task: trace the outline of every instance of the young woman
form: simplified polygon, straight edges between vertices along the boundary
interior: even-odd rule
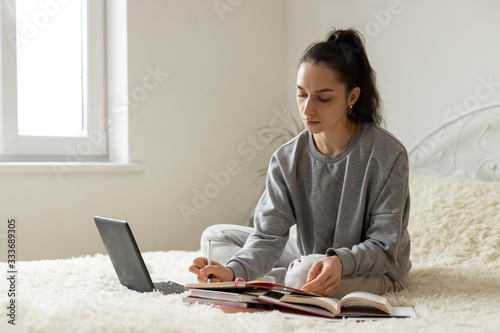
[[[329,297],[341,297],[349,292],[362,290],[380,294],[405,288],[410,267],[410,240],[407,228],[410,204],[408,184],[408,161],[406,149],[396,138],[379,126],[382,120],[379,108],[379,97],[375,83],[375,75],[370,65],[359,33],[352,29],[330,31],[325,41],[310,45],[300,59],[297,75],[297,105],[306,130],[278,149],[272,157],[268,171],[265,190],[256,209],[254,222],[255,228],[227,225],[217,225],[207,228],[202,237],[202,250],[210,239],[214,247],[214,260],[209,266],[205,257],[196,258],[189,270],[198,276],[198,281],[231,281],[238,277],[248,280],[268,279]],[[289,238],[289,231],[294,224],[297,228],[297,239]],[[297,259],[298,252],[303,259]]]

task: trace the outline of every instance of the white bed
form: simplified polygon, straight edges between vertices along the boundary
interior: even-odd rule
[[[462,332],[500,332],[500,252],[500,184],[493,181],[500,179],[496,165],[500,151],[497,139],[500,131],[495,110],[496,106],[467,115],[460,115],[446,126],[437,128],[437,131],[451,130],[461,132],[456,150],[453,143],[446,143],[440,149],[444,137],[456,142],[454,134],[432,133],[411,151],[412,173],[410,180],[411,201],[410,231],[412,239],[412,267],[409,288],[399,293],[386,295],[395,306],[415,306],[418,317],[404,320],[398,319],[374,322],[330,322],[308,319],[284,319],[278,312],[226,314],[217,309],[202,305],[185,305],[179,296],[164,296],[158,293],[136,293],[120,285],[108,257],[100,254],[63,260],[18,262],[17,309],[16,326],[9,325],[7,314],[7,282],[0,283],[2,317],[0,331],[5,332],[271,332]],[[187,276],[187,268],[199,252],[168,251],[143,253],[153,280],[159,280]],[[469,170],[468,159],[459,163],[462,135],[467,134],[466,143],[471,141],[468,126],[486,117],[484,112],[489,112],[487,125],[479,124],[479,137],[472,140],[480,145],[478,162]],[[1,263],[2,271],[7,272],[6,263]],[[426,141],[434,140],[432,150]],[[494,143],[485,143],[493,137]]]

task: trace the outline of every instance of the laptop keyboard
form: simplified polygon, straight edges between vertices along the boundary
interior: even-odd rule
[[[154,288],[162,293],[166,295],[175,294],[180,294],[186,291],[184,285],[177,283],[173,281],[162,281],[160,282],[154,282]]]

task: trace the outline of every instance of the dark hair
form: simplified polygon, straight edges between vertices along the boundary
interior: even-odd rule
[[[324,41],[311,44],[304,52],[299,61],[299,67],[304,62],[308,62],[315,65],[319,64],[328,66],[338,72],[340,81],[345,84],[347,92],[358,86],[361,91],[357,101],[348,115],[350,118],[358,121],[372,123],[379,125],[383,122],[380,110],[380,99],[375,82],[375,73],[369,63],[361,35],[354,29],[347,30],[334,30],[329,32]]]

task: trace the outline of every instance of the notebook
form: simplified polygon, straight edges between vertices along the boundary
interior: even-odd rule
[[[95,216],[94,220],[121,284],[133,290],[140,292],[151,292],[155,290],[159,291],[166,295],[182,293],[187,290],[183,287],[186,285],[179,281],[167,281],[153,282],[145,264],[129,225],[126,221],[117,220]]]

